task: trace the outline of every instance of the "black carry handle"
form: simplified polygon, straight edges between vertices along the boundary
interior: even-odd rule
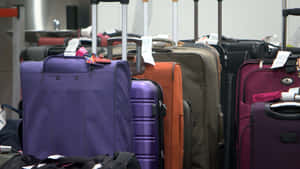
[[[141,72],[141,65],[142,49],[142,40],[138,38],[130,37],[128,38],[127,39],[128,42],[132,42],[136,44],[136,51],[137,55],[136,60],[136,66],[137,72]],[[113,58],[113,43],[116,42],[122,42],[122,38],[120,37],[112,37],[114,38],[109,38],[107,42],[108,42],[108,58],[111,59]]]
[[[286,17],[290,15],[296,16],[300,16],[300,8],[293,8],[291,9],[283,9],[282,13],[284,17]]]
[[[272,118],[282,120],[300,120],[300,115],[299,111],[297,111],[294,113],[281,113],[273,111],[272,109],[279,108],[285,108],[286,111],[288,107],[292,107],[295,108],[300,109],[300,103],[294,102],[283,102],[285,103],[268,104],[266,104],[266,115],[267,115]]]
[[[120,2],[122,4],[129,4],[129,0],[91,0],[91,3],[94,4],[98,4],[100,2]]]
[[[96,64],[92,64],[85,62],[87,61],[84,57],[72,56],[57,55],[53,56],[49,56],[44,60],[43,65],[43,72],[54,73],[87,73],[93,70],[94,66],[95,67],[103,68],[103,64],[95,63]],[[52,59],[61,59],[61,62],[58,63],[60,64],[59,66],[57,62],[51,62]],[[75,63],[74,60],[77,60]],[[81,62],[78,61],[81,60]]]

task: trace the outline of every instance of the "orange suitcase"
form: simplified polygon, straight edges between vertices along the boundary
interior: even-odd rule
[[[183,110],[183,104],[182,81],[182,74],[180,65],[174,62],[157,62],[155,66],[150,65],[146,65],[144,73],[140,75],[135,76],[135,78],[142,79],[147,79],[152,80],[160,84],[163,90],[164,102],[167,107],[167,112],[164,121],[164,131],[165,161],[165,169],[182,169],[183,163],[184,127]]]

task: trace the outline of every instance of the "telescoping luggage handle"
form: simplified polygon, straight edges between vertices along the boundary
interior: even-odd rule
[[[222,20],[222,4],[223,0],[217,0],[218,4],[218,42],[221,43],[222,39],[222,33],[223,35],[222,30],[222,25],[223,27],[222,23],[223,25]]]
[[[193,0],[194,2],[194,41],[197,42],[199,37],[199,33],[198,30],[199,28],[198,23],[199,25],[198,18],[198,14],[199,16],[198,9],[199,11],[198,6],[199,0]]]
[[[300,8],[294,8],[288,9],[287,6],[287,0],[283,0],[282,3],[282,7],[283,7],[282,11],[283,19],[283,25],[282,42],[282,50],[285,50],[287,47],[287,18],[289,15],[296,16],[300,16]]]
[[[97,4],[100,2],[120,2],[122,5],[122,60],[127,60],[127,20],[128,8],[129,0],[91,0],[92,8],[92,43],[92,53],[96,55],[97,51],[97,11]]]
[[[141,54],[142,50],[142,40],[138,38],[128,38],[128,42],[132,42],[136,44],[136,56],[137,54],[136,61],[136,68],[138,73],[142,72],[141,71],[141,62],[142,52]],[[108,58],[111,59],[113,58],[113,43],[115,42],[119,42],[123,40],[118,37],[116,37],[108,39]],[[127,50],[126,51],[127,53]]]
[[[177,11],[178,4],[178,0],[172,0],[173,3],[171,4],[173,5],[172,8],[172,14],[173,12],[172,18],[173,16],[172,21],[172,39],[176,44],[177,46],[178,42],[178,34],[177,36],[178,30],[178,9]]]

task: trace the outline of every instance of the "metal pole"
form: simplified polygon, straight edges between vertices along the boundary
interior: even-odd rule
[[[285,50],[287,45],[287,16],[283,16],[282,27],[283,25],[282,30],[283,28],[282,33],[282,50]],[[282,3],[282,9],[286,9],[287,7],[287,0],[283,0]]]
[[[97,4],[92,4],[92,54],[95,54],[97,57]]]
[[[14,17],[13,20],[13,61],[12,59],[13,66],[12,64],[13,70],[13,76],[12,95],[12,105],[16,107],[17,107],[20,100],[21,95],[20,68],[20,55],[25,46],[25,30],[24,32],[25,25],[24,27],[25,13],[24,7],[25,6],[22,5],[18,6],[19,10],[19,17]]]
[[[172,7],[173,15],[173,21],[172,36],[173,40],[176,44],[177,47],[178,38],[177,40],[177,30],[178,22],[178,18],[177,13],[178,15],[177,11],[178,13],[177,8],[178,4],[177,0],[174,0],[173,3],[173,9]]]
[[[194,1],[194,38],[195,42],[197,41],[199,37],[198,30],[199,29],[198,24],[199,24],[198,19],[198,1]]]
[[[128,15],[127,17],[128,11],[128,4],[122,4],[122,60],[127,60],[127,21]]]
[[[148,36],[148,17],[149,19],[148,14],[148,1],[144,1],[144,36]]]
[[[218,40],[220,44],[222,40],[222,33],[223,35],[222,30],[222,1],[220,1],[222,0],[218,1]]]

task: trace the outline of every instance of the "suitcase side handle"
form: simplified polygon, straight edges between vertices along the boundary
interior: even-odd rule
[[[283,113],[274,111],[274,109],[283,108],[288,109],[286,108],[290,107],[294,109],[300,109],[300,103],[294,102],[282,102],[284,103],[267,104],[266,105],[266,115],[267,115],[272,118],[282,120],[300,120],[300,115],[299,111],[295,111],[295,113]]]
[[[135,43],[136,45],[136,55],[137,53],[136,62],[136,68],[138,73],[141,72],[141,66],[142,44],[142,40],[137,38],[128,38],[127,41],[130,42]],[[122,38],[118,37],[112,37],[114,38],[109,38],[108,41],[108,53],[107,51],[108,55],[108,58],[111,59],[113,58],[113,43],[116,42],[122,42]]]

